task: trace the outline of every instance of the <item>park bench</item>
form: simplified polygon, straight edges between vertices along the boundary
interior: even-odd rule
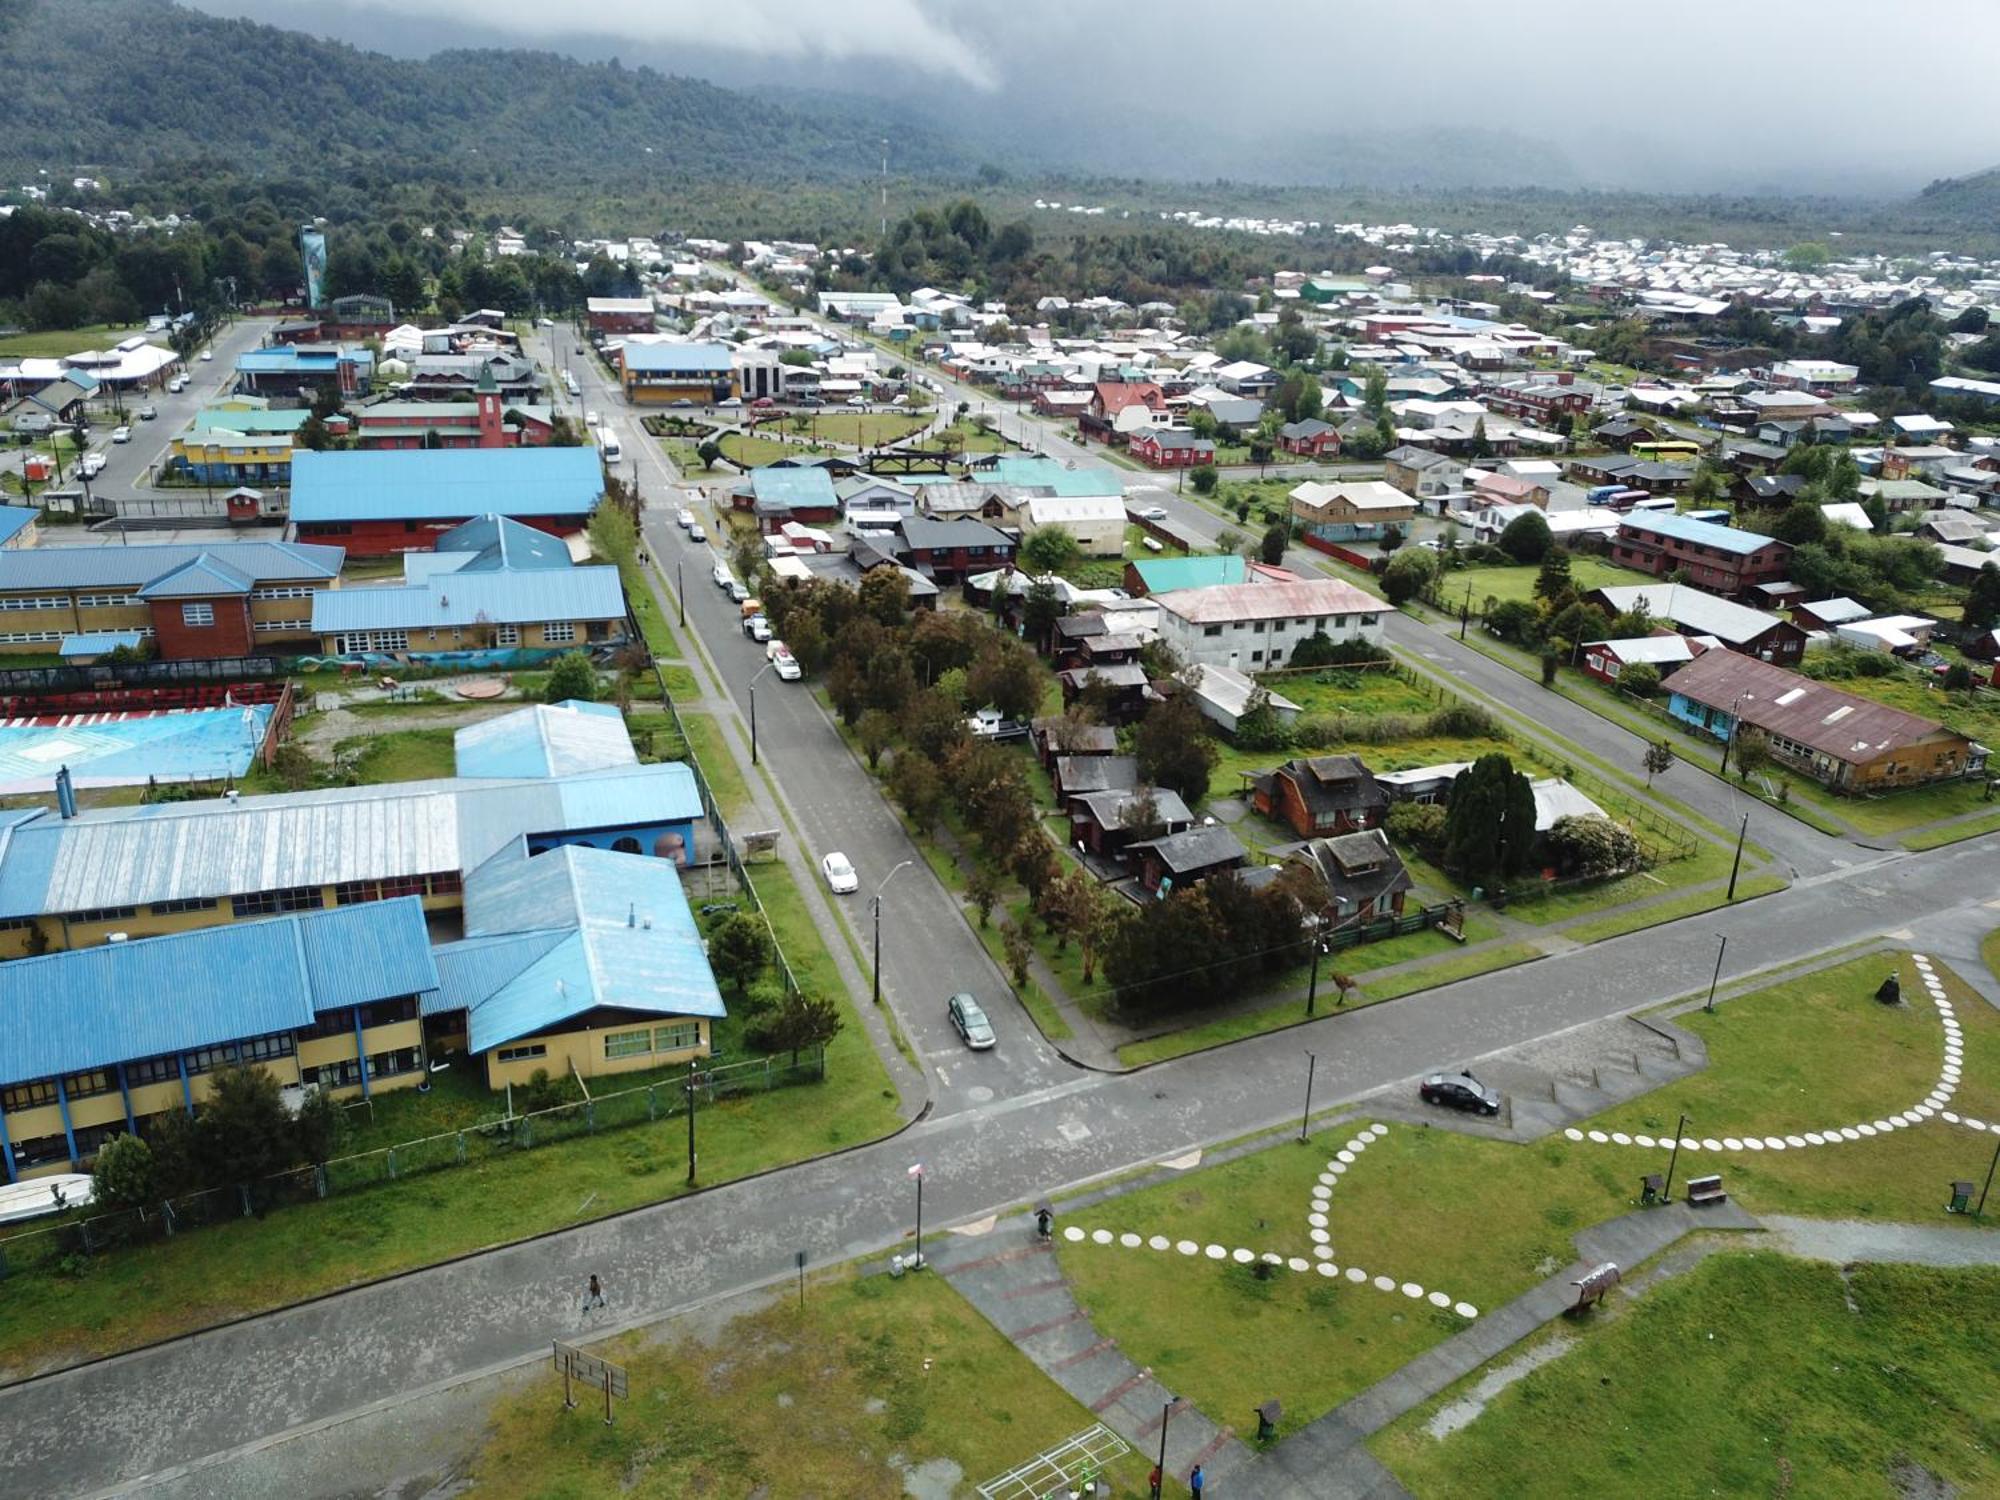
[[[1689,1205],[1697,1207],[1726,1201],[1727,1195],[1722,1186],[1722,1180],[1719,1174],[1689,1178],[1686,1187],[1686,1200]]]

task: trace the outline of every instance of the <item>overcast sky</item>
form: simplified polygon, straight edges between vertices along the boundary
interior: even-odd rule
[[[1223,155],[1234,174],[1271,181],[1339,179],[1333,137],[1422,135],[1441,128],[1493,130],[1536,148],[1500,156],[1555,185],[1908,192],[1933,178],[2000,165],[2000,93],[1984,81],[2000,51],[2000,4],[1979,0],[1685,0],[1674,6],[1626,6],[1611,0],[1433,0],[1424,6],[1265,0],[1248,7],[1164,0],[1139,8],[1056,0],[702,0],[593,0],[581,6],[538,0],[188,0],[212,13],[244,15],[411,57],[449,46],[536,45],[590,59],[612,56],[730,85],[767,84],[872,93],[908,103],[990,139],[1016,137],[1045,156],[1102,138],[1095,165],[1170,171],[1183,141],[1188,176],[1213,176]],[[1288,168],[1282,144],[1315,158],[1311,170]]]

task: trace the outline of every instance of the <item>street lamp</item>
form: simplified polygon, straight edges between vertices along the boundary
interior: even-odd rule
[[[1312,955],[1309,985],[1307,1015],[1311,1018],[1315,1014],[1318,967],[1320,958],[1330,952],[1330,940],[1324,936],[1315,936],[1309,940],[1312,945]]]
[[[1666,1180],[1662,1195],[1662,1203],[1671,1202],[1671,1187],[1681,1142],[1689,1121],[1686,1115],[1681,1113],[1677,1126]]]
[[[1163,1405],[1159,1453],[1156,1468],[1163,1478],[1165,1474],[1167,1438],[1168,1428],[1171,1416],[1179,1398],[1170,1395]],[[1156,1498],[1160,1492],[1157,1487],[1153,1490]]]
[[[758,765],[758,744],[755,687],[757,682],[775,663],[768,660],[765,665],[754,674],[748,686],[752,765]]]
[[[1715,994],[1727,941],[1726,935],[1718,934],[1718,951],[1710,988],[1704,1007],[1706,1013],[1713,1014]]]
[[[1309,1065],[1306,1086],[1304,1115],[1303,1113],[1299,1139],[1301,1143],[1307,1142],[1313,1084],[1316,1065],[1316,1054],[1309,1050],[1306,1053]]]
[[[872,898],[873,937],[872,986],[872,1002],[879,1006],[881,1002],[880,960],[881,946],[881,910],[883,893],[889,883],[900,870],[912,864],[914,860],[906,859],[891,869],[881,882]]]
[[[921,1269],[924,1263],[922,1253],[922,1207],[924,1168],[922,1163],[918,1162],[909,1167],[907,1175],[916,1182],[915,1252],[910,1264],[911,1269]]]

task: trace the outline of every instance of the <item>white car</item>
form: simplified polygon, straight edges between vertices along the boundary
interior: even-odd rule
[[[683,530],[695,526],[695,518],[693,512],[687,508],[683,507],[676,511],[676,522]]]
[[[200,354],[200,359],[205,362],[212,361],[214,357],[212,349],[204,349]]]
[[[786,681],[799,681],[802,677],[802,669],[794,657],[787,653],[775,659],[773,669],[780,679]]]
[[[854,893],[858,888],[858,876],[854,868],[843,853],[836,851],[825,856],[821,863],[822,872],[830,890],[836,894]]]
[[[727,591],[733,602],[740,604],[746,601],[751,597],[747,586],[732,577],[726,586]]]
[[[733,580],[726,563],[718,561],[712,569],[712,579],[719,588],[728,589]]]
[[[86,478],[93,478],[105,468],[107,460],[102,453],[93,452],[85,455],[79,464],[79,473]]]
[[[1153,505],[1140,508],[1134,513],[1142,519],[1157,521],[1167,519],[1168,512],[1161,506]]]
[[[129,426],[121,425],[114,428],[111,434],[111,441],[116,444],[128,443],[131,438],[131,431]]]
[[[186,376],[176,376],[169,380],[167,388],[170,393],[179,393],[185,389],[187,381]]]
[[[541,317],[536,320],[536,326],[547,329],[555,326],[554,320],[547,317]]]
[[[705,543],[707,537],[704,529],[700,524],[690,523],[688,530],[689,539],[697,543]]]
[[[586,409],[584,416],[585,425],[588,427],[594,427],[598,425],[599,421],[599,414],[593,409]]]
[[[767,618],[762,613],[751,617],[743,623],[745,632],[754,642],[767,643],[772,639],[771,628]]]

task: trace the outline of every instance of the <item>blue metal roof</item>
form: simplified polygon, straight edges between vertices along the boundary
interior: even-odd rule
[[[754,470],[750,476],[752,491],[760,506],[776,506],[782,508],[838,508],[839,503],[830,475],[825,469],[816,467],[768,466]]]
[[[465,889],[466,926],[469,937],[574,926],[574,932],[529,963],[501,987],[469,1008],[469,1046],[477,1053],[604,1006],[664,1016],[722,1017],[727,1013],[673,861],[570,845],[524,860],[496,859],[468,876]]]
[[[622,620],[627,610],[617,568],[591,565],[563,572],[548,570],[432,574],[419,584],[322,590],[312,596],[312,630],[319,634],[382,629],[427,629],[465,627],[480,623],[517,624],[552,621]]]
[[[414,896],[70,951],[0,965],[0,1011],[9,1022],[0,1032],[0,1082],[12,1083],[307,1026],[318,1012],[426,991],[438,984],[420,900]]]
[[[1002,484],[1051,488],[1056,495],[1067,497],[1123,496],[1123,484],[1114,470],[1096,466],[1072,468],[1052,458],[1007,454],[991,464],[978,466],[974,472],[979,481]]]
[[[459,775],[470,777],[556,777],[637,763],[637,756],[616,705],[567,700],[555,705],[535,705],[459,729],[454,735],[455,764]]]
[[[249,593],[254,585],[253,580],[221,559],[205,552],[199,556],[148,583],[138,591],[141,598],[187,598]]]
[[[106,631],[66,635],[61,641],[58,654],[62,657],[86,657],[106,654],[121,647],[136,649],[144,637],[139,631]]]
[[[36,522],[40,513],[36,508],[0,505],[0,546],[5,543]]]
[[[219,561],[256,582],[329,579],[338,575],[345,555],[342,547],[270,542],[222,542],[207,544],[152,544],[121,546],[54,546],[0,550],[0,592],[36,589],[91,588],[124,588],[131,592],[204,555]]]
[[[334,351],[278,347],[246,351],[238,356],[236,367],[240,372],[254,374],[269,374],[300,373],[331,374],[336,371],[341,355]]]
[[[467,1011],[518,977],[522,972],[571,935],[566,929],[541,930],[470,938],[438,946],[432,951],[439,977],[439,989],[424,996],[422,1009],[425,1016],[456,1011]]]
[[[499,449],[299,451],[292,456],[292,519],[299,523],[419,519],[453,520],[486,515],[588,517],[604,491],[604,478],[597,452],[588,446]]]
[[[568,775],[555,782],[565,830],[580,831],[647,823],[672,823],[699,820],[704,814],[692,770],[680,762],[662,762],[657,764],[610,768],[596,772]]]
[[[558,537],[500,515],[488,514],[471,519],[439,535],[434,550],[440,553],[472,553],[456,571],[490,571],[501,568],[520,570],[566,568],[573,564],[567,545]]]
[[[1771,537],[1668,513],[1636,513],[1624,517],[1620,525],[1642,531],[1648,531],[1694,545],[1713,547],[1738,555],[1749,555],[1775,543]]]
[[[722,378],[728,376],[732,368],[732,354],[728,346],[717,343],[627,343],[621,347],[625,368],[634,373],[657,374],[686,374],[696,376]]]

